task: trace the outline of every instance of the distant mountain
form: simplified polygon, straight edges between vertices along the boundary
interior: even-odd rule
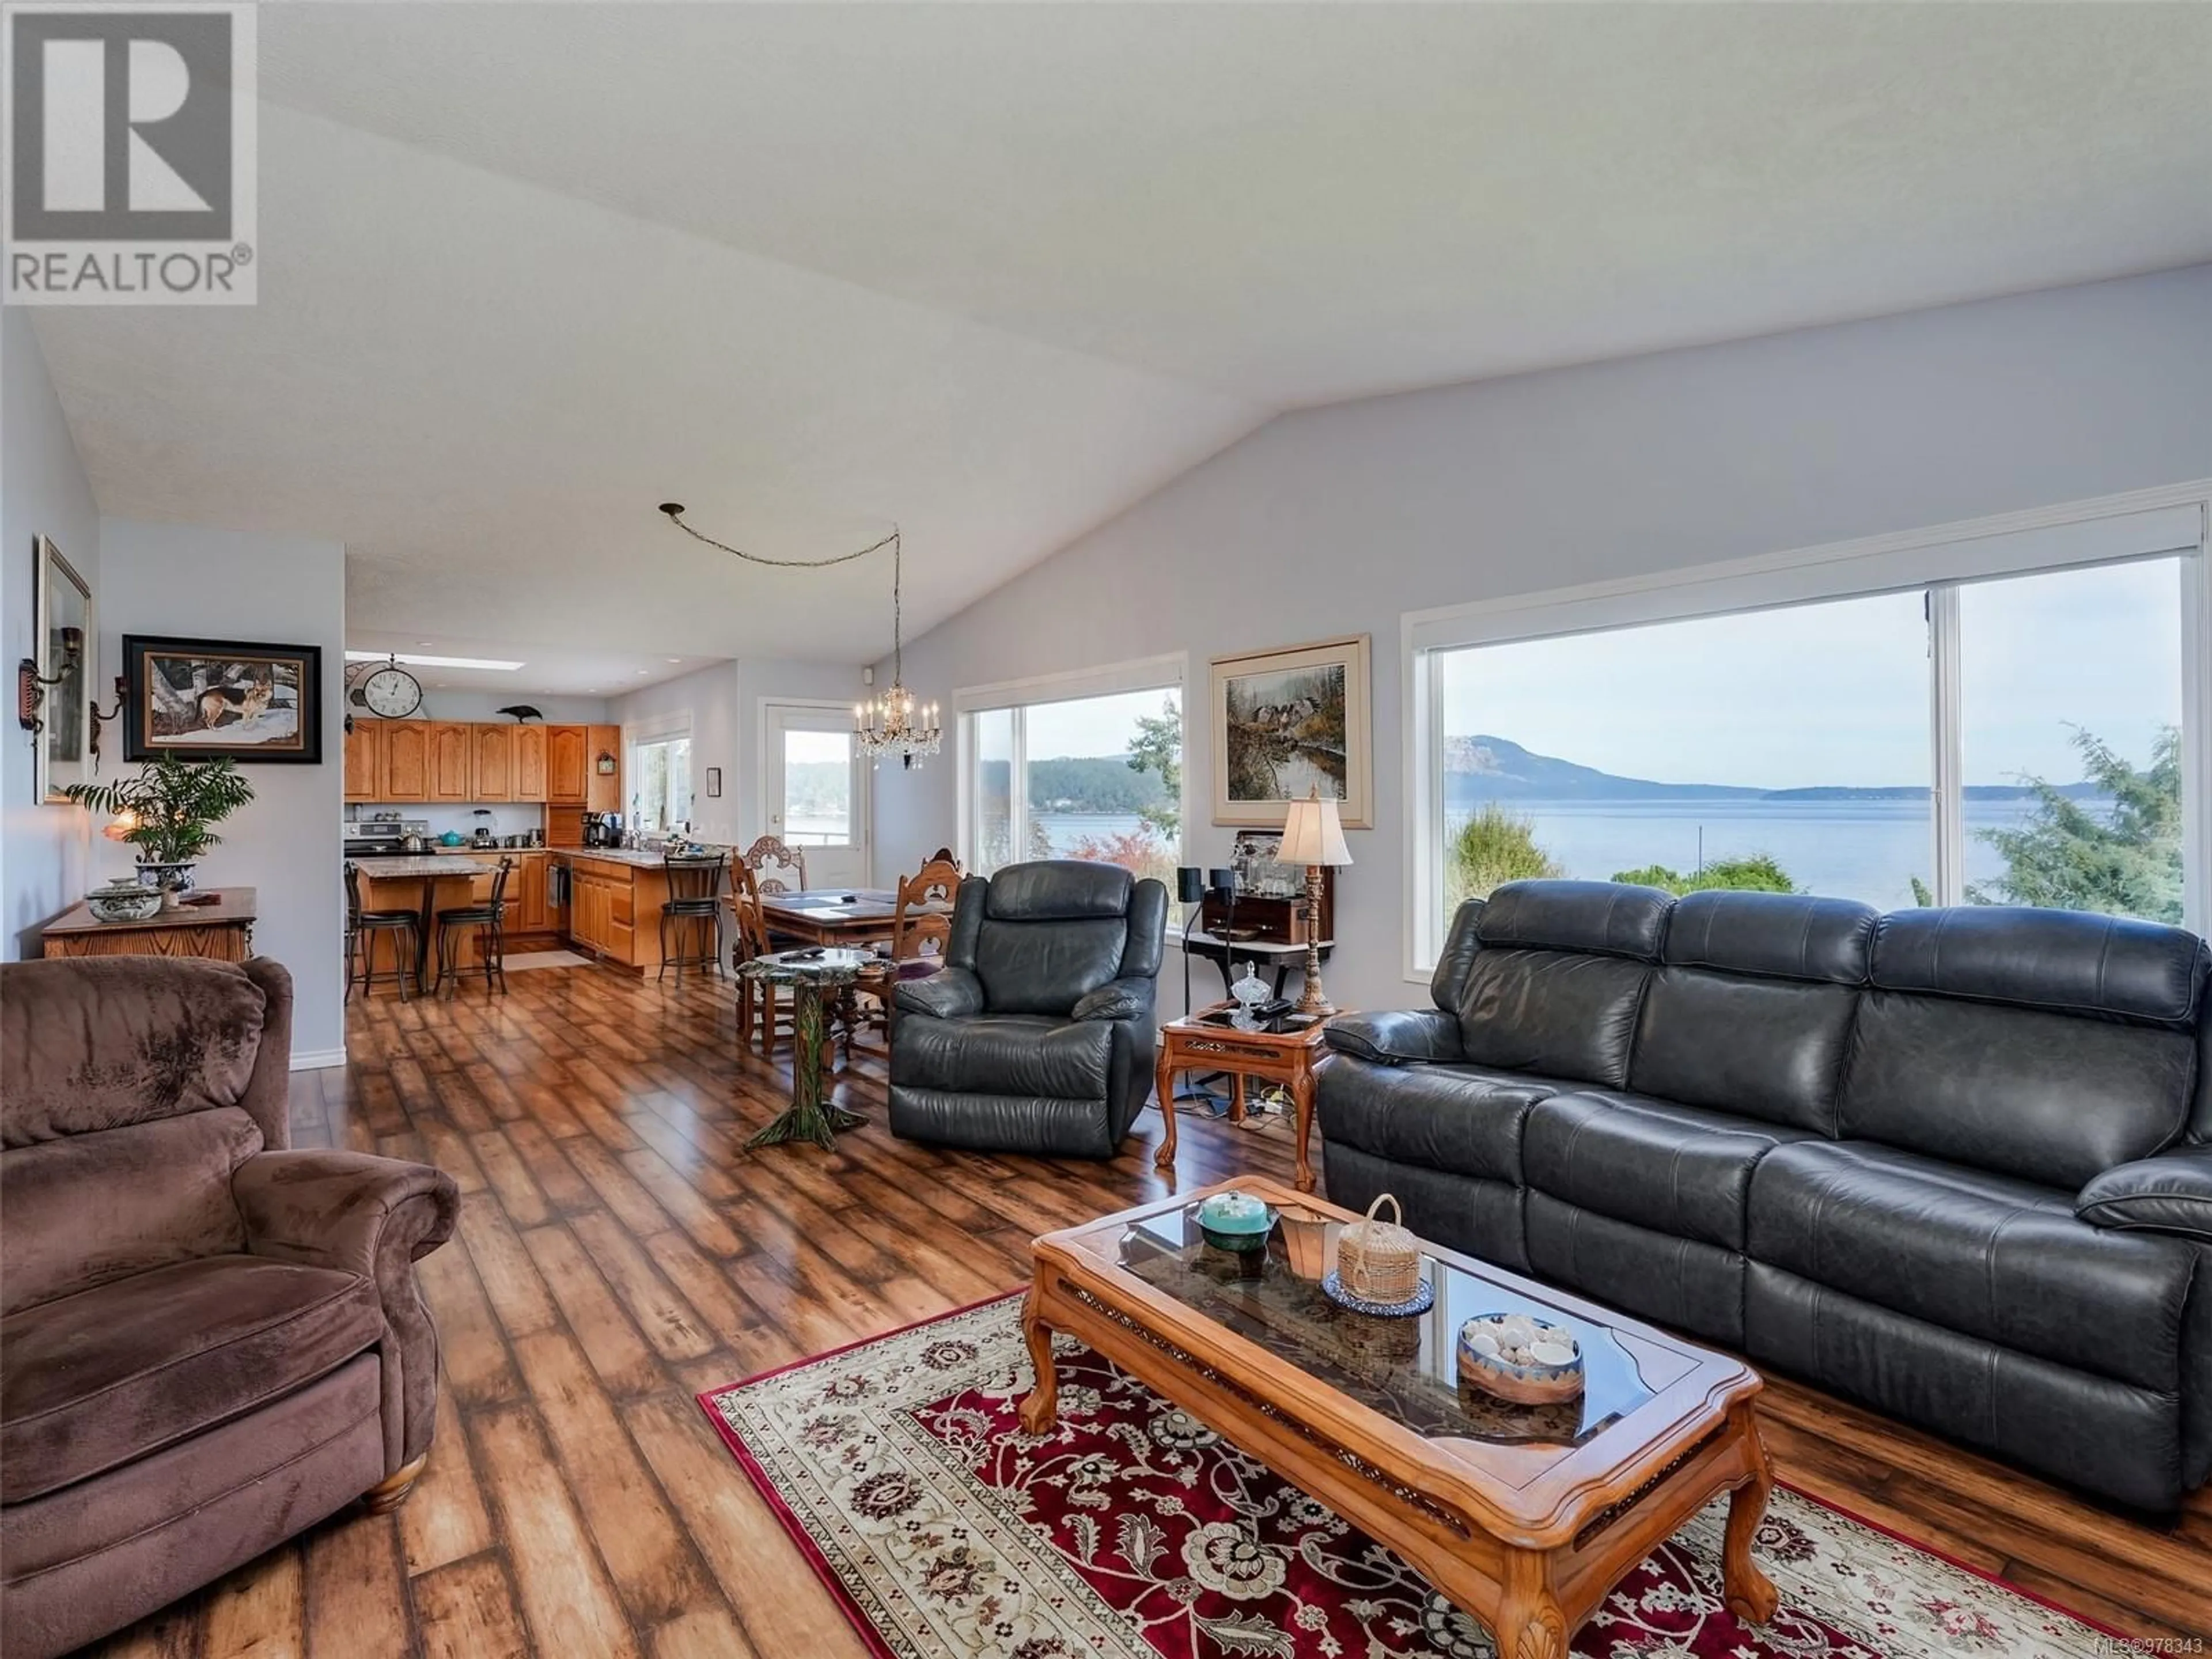
[[[1750,787],[1665,782],[1620,775],[1535,752],[1508,739],[1486,734],[1448,739],[1444,763],[1446,803],[1458,805],[1486,800],[1611,800],[1689,801],[1728,799],[1788,801],[1883,800],[1926,799],[1930,792],[1923,786],[1823,786],[1770,790]],[[1978,801],[2029,798],[2034,791],[2019,785],[1967,785],[1964,798]],[[2099,792],[2092,783],[2064,785],[2060,793],[2076,799],[2097,799]]]
[[[1744,787],[1669,783],[1623,776],[1532,751],[1512,741],[1487,734],[1448,740],[1444,765],[1447,797],[1451,799],[1757,799],[1768,792]]]

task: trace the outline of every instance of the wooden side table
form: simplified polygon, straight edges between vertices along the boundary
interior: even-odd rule
[[[1249,1076],[1279,1084],[1291,1094],[1295,1108],[1296,1183],[1301,1192],[1311,1192],[1316,1184],[1308,1154],[1314,1108],[1314,1069],[1324,1053],[1322,1018],[1290,1031],[1240,1030],[1225,1023],[1209,1022],[1205,1016],[1235,1008],[1234,1002],[1222,1001],[1161,1028],[1155,1085],[1166,1132],[1154,1163],[1163,1171],[1172,1171],[1177,1139],[1174,1084],[1176,1073],[1185,1070],[1229,1073],[1232,1078],[1230,1119],[1241,1123],[1245,1110],[1244,1079]]]
[[[257,893],[253,888],[210,889],[216,902],[164,910],[143,922],[101,922],[82,901],[42,929],[42,952],[47,958],[147,955],[241,962],[252,956],[252,930],[257,916]]]

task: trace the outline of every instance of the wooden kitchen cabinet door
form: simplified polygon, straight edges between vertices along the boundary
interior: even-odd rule
[[[621,727],[614,725],[594,725],[588,728],[587,796],[586,805],[592,811],[621,811],[625,805],[621,768],[622,742]],[[612,769],[603,773],[601,769],[602,756],[612,763]]]
[[[514,747],[513,799],[520,802],[543,802],[548,799],[547,753],[547,727],[521,723],[513,729],[511,735]]]
[[[343,799],[347,802],[377,802],[388,799],[385,786],[385,726],[373,719],[357,718],[344,737]]]
[[[423,802],[430,799],[432,726],[428,721],[395,721],[380,728],[382,775],[378,800],[398,803]]]
[[[588,728],[581,726],[556,726],[545,728],[546,799],[550,804],[584,806],[588,799]]]
[[[473,756],[473,799],[483,802],[503,802],[514,799],[514,727],[496,723],[483,723],[471,726]]]
[[[479,799],[473,788],[472,726],[464,722],[437,722],[431,725],[429,742],[429,790],[425,799],[437,802],[465,803]]]

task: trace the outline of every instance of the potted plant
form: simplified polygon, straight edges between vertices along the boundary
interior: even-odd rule
[[[165,908],[174,908],[192,884],[194,866],[205,851],[221,841],[213,826],[254,799],[253,788],[228,757],[195,763],[169,754],[144,765],[137,775],[111,783],[71,784],[64,791],[71,801],[112,817],[103,834],[137,847],[138,881],[162,891]]]

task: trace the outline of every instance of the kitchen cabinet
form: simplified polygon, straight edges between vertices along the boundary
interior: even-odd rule
[[[487,723],[472,726],[472,799],[481,802],[504,802],[514,799],[513,726]]]
[[[469,723],[434,722],[430,726],[429,747],[430,756],[428,800],[444,803],[465,803],[474,801],[473,728]]]
[[[349,803],[541,803],[602,811],[623,810],[619,726],[545,726],[508,722],[385,721],[358,716],[345,738],[343,799]],[[612,758],[616,771],[602,777],[595,768],[602,752]]]
[[[376,726],[381,754],[381,780],[374,799],[387,802],[417,802],[430,799],[432,726],[426,721],[391,721]]]
[[[659,926],[660,907],[666,898],[666,878],[659,866],[635,866],[573,854],[568,935],[572,943],[613,963],[641,970],[658,968],[660,959]]]
[[[343,799],[347,802],[377,802],[385,799],[386,746],[383,725],[371,719],[356,719],[344,738],[343,773]]]
[[[622,728],[614,725],[593,725],[588,728],[588,763],[586,806],[591,811],[622,811],[625,810],[622,774]],[[612,769],[602,771],[603,765],[611,762]]]
[[[512,732],[514,762],[514,799],[518,801],[543,802],[548,799],[547,756],[547,727],[526,723],[516,726]]]
[[[583,726],[556,726],[545,728],[546,799],[552,804],[583,807],[589,799],[588,786],[590,728]]]
[[[504,896],[507,907],[505,930],[510,942],[520,935],[543,934],[555,930],[547,903],[547,854],[532,849],[503,849],[500,851],[471,851],[466,854],[480,866],[471,884],[469,903],[489,904],[500,859],[514,860]]]

